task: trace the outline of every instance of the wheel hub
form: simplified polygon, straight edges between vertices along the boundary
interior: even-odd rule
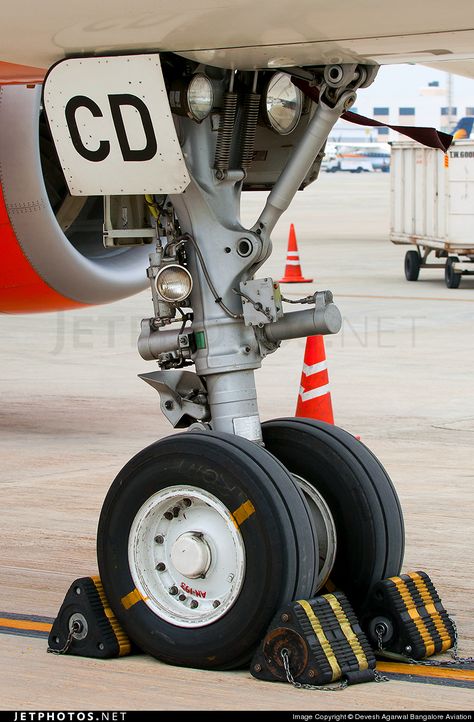
[[[181,535],[174,543],[171,550],[171,560],[174,567],[179,573],[191,579],[196,579],[200,577],[204,577],[210,566],[212,558],[209,546],[200,532],[188,532]]]
[[[128,548],[130,570],[135,584],[146,604],[161,618],[181,627],[198,627],[213,623],[227,612],[235,602],[241,590],[245,574],[245,548],[241,533],[229,511],[222,501],[208,492],[195,487],[181,485],[163,489],[150,497],[138,511],[130,529]]]

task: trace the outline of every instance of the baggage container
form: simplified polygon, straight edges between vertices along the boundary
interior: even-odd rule
[[[405,254],[405,275],[408,281],[417,281],[421,268],[444,268],[446,285],[450,288],[459,288],[461,276],[474,273],[474,141],[463,140],[454,142],[446,155],[439,151],[411,142],[399,142],[392,144],[391,173],[391,222],[390,239],[393,243],[415,246]],[[430,262],[432,254],[437,261]]]

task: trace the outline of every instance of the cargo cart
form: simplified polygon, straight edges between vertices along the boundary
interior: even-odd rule
[[[391,221],[390,240],[395,244],[415,246],[406,252],[404,265],[406,280],[416,281],[422,268],[443,268],[447,288],[459,288],[462,275],[474,274],[474,141],[456,141],[445,155],[440,151],[424,147],[412,142],[394,143],[392,147],[391,174]]]

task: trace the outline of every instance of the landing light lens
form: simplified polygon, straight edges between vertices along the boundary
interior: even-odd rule
[[[204,74],[195,74],[189,83],[187,90],[187,102],[190,112],[195,120],[200,121],[204,120],[212,110],[214,98],[213,90],[211,82]]]
[[[284,73],[276,73],[271,78],[267,88],[265,99],[265,107],[268,122],[275,131],[282,135],[286,135],[292,132],[297,126],[301,116],[303,104],[303,96],[301,91],[292,82],[290,76]]]
[[[192,278],[188,270],[182,266],[174,264],[165,267],[160,270],[155,280],[155,285],[158,295],[164,300],[168,302],[179,302],[185,300],[190,294],[192,290],[193,284]]]

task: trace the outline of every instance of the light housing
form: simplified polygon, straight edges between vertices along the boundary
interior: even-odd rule
[[[279,72],[272,75],[265,90],[264,99],[264,109],[265,117],[267,122],[273,130],[281,135],[287,135],[294,131],[298,124],[303,110],[303,95],[300,89],[295,86],[291,80],[291,76],[285,73]]]
[[[198,73],[193,75],[189,83],[186,94],[187,104],[190,113],[194,119],[200,122],[206,118],[211,112],[214,102],[214,95],[212,83],[206,75]]]
[[[178,303],[185,300],[191,293],[193,286],[193,282],[190,272],[184,267],[177,264],[170,264],[160,269],[155,279],[155,286],[158,296],[163,300],[169,303]]]
[[[186,79],[181,78],[174,81],[169,92],[169,100],[172,111],[179,115],[186,116],[193,119],[198,122],[202,122],[210,113],[214,104],[214,92],[211,80],[204,73],[197,73]]]

